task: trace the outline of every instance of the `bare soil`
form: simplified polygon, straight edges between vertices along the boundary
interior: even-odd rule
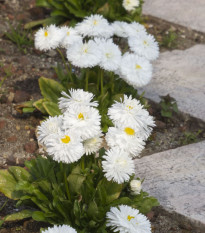
[[[27,100],[40,98],[40,93],[38,85],[38,78],[41,76],[56,79],[53,68],[60,60],[55,51],[50,52],[46,54],[35,50],[33,47],[24,47],[23,51],[5,37],[5,33],[11,29],[9,25],[17,25],[20,21],[23,28],[24,23],[43,18],[48,12],[40,8],[35,8],[35,0],[0,0],[0,82],[5,76],[6,78],[3,84],[0,88],[0,147],[1,151],[0,160],[0,168],[6,168],[9,166],[17,164],[23,166],[24,161],[31,158],[39,153],[35,133],[35,129],[43,118],[41,114],[37,112],[33,114],[21,114],[15,110],[16,106]],[[188,143],[204,140],[205,136],[205,123],[188,115],[181,113],[175,114],[173,118],[169,119],[163,118],[160,113],[160,106],[150,101],[150,114],[154,116],[156,121],[156,126],[150,138],[145,149],[142,153],[142,156],[147,156],[156,152],[178,147]],[[201,33],[149,16],[145,16],[145,24],[149,32],[154,34],[161,45],[161,51],[176,49],[186,49],[198,43],[205,43],[205,35]],[[147,215],[152,223],[154,233],[197,233],[189,224],[183,225],[171,215],[157,209]],[[47,225],[29,219],[25,221],[7,223],[0,229],[0,233],[13,232],[23,233],[30,232],[39,232],[40,228]],[[15,208],[15,202],[10,200],[0,212],[0,218],[20,210]],[[170,31],[178,36],[168,47],[164,41],[167,37]],[[0,210],[7,198],[0,194]],[[187,136],[188,131],[193,137]]]

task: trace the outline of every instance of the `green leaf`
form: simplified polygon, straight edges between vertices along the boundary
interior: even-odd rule
[[[36,109],[32,107],[30,108],[23,108],[23,113],[33,113],[35,110]]]
[[[165,117],[171,118],[172,116],[172,112],[171,111],[167,111],[161,110],[161,114],[164,118]]]
[[[45,214],[44,212],[40,211],[35,211],[33,212],[31,217],[36,221],[46,221]]]
[[[70,174],[67,179],[68,181],[69,187],[71,192],[75,193],[80,194],[81,188],[82,185],[86,177],[80,174]]]
[[[47,112],[50,116],[58,116],[62,114],[57,104],[52,102],[43,102],[43,106]]]
[[[36,6],[43,7],[45,7],[50,8],[51,6],[48,2],[47,0],[36,0]]]
[[[54,23],[55,23],[55,18],[53,17],[49,17],[49,18],[38,20],[37,20],[27,23],[24,25],[24,29],[30,29],[37,26],[42,25],[48,25]]]
[[[8,170],[15,178],[18,181],[29,181],[31,178],[31,176],[27,170],[21,167],[15,166],[11,166],[13,167],[9,167]]]
[[[8,170],[0,170],[0,192],[1,192],[7,197],[11,199],[15,199],[12,194],[14,192],[15,188],[15,187],[17,183],[15,179],[12,175],[13,174],[10,174]]]
[[[33,103],[33,107],[34,106],[43,114],[47,114],[47,112],[44,107],[43,104],[44,101],[45,103],[45,99],[41,99],[37,100],[37,101]]]
[[[39,78],[39,84],[41,92],[41,93],[45,99],[50,101],[56,103],[58,102],[58,98],[61,96],[61,92],[64,91],[66,91],[64,87],[58,82],[54,80],[43,77]]]
[[[20,212],[9,215],[7,215],[4,219],[4,221],[12,221],[21,220],[23,219],[32,217],[33,211],[34,210],[23,210]]]

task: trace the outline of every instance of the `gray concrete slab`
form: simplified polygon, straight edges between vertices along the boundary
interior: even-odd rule
[[[145,0],[145,2],[143,6],[143,13],[151,15],[171,22],[179,24],[198,31],[205,32],[205,1],[203,0],[149,0]]]
[[[201,142],[158,153],[135,160],[136,170],[136,177],[145,178],[143,185],[143,190],[146,191],[157,198],[162,206],[169,211],[174,211],[184,216],[197,223],[205,229],[205,141]]]
[[[159,58],[153,65],[154,69],[153,78],[150,83],[146,86],[139,89],[139,93],[145,91],[145,97],[149,98],[159,103],[161,96],[169,94],[177,100],[178,107],[181,111],[189,114],[202,120],[205,120],[205,45],[200,44],[186,50],[175,50],[168,52],[161,53]]]

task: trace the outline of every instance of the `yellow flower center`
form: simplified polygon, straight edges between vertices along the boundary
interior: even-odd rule
[[[135,69],[142,69],[142,67],[141,66],[137,64],[135,67],[137,68]]]
[[[93,22],[94,25],[97,25],[98,23],[97,19],[96,21],[95,19]]]
[[[84,116],[81,112],[80,114],[79,112],[78,119],[83,120],[84,120]]]
[[[48,31],[45,31],[44,34],[45,37],[49,36],[48,35]]]
[[[127,218],[128,221],[132,221],[130,220],[135,218],[136,217],[128,215]]]
[[[68,144],[70,141],[70,137],[67,135],[66,134],[64,138],[61,138],[61,141],[66,144]]]
[[[69,30],[67,33],[67,36],[71,35],[70,34]]]
[[[130,110],[134,109],[133,108],[132,106],[127,105],[126,107]]]
[[[111,54],[109,53],[107,53],[105,54],[107,58],[111,58]]]
[[[145,39],[143,43],[145,44],[143,45],[148,45],[148,43]]]
[[[129,135],[134,135],[135,133],[135,132],[132,128],[126,127],[124,130],[124,132],[128,134]]]

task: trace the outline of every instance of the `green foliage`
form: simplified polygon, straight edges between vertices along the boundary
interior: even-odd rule
[[[111,232],[105,226],[105,215],[111,206],[117,206],[121,204],[125,204],[133,207],[139,209],[141,213],[145,214],[150,211],[152,207],[158,205],[157,199],[149,197],[147,193],[141,191],[139,195],[132,196],[129,192],[128,183],[123,184],[119,184],[106,180],[103,174],[101,164],[101,156],[104,150],[100,150],[100,157],[97,158],[92,155],[81,158],[81,160],[72,164],[66,164],[58,163],[49,158],[47,159],[40,157],[25,163],[26,169],[18,167],[11,167],[7,170],[0,170],[0,191],[9,197],[18,201],[17,206],[22,205],[27,206],[32,208],[5,217],[3,220],[8,221],[30,217],[37,221],[44,221],[53,224],[68,224],[75,228],[79,232],[89,233],[96,232],[100,233],[105,232]]]
[[[177,35],[174,31],[170,30],[168,32],[162,39],[161,45],[164,47],[169,48],[173,48],[177,45],[176,44]]]
[[[184,145],[188,145],[186,144],[194,143],[198,141],[198,138],[202,131],[203,130],[199,130],[196,132],[185,132],[183,138],[182,136],[181,143]]]
[[[138,95],[137,90],[130,86],[124,81],[117,76],[112,73],[108,72],[101,73],[103,71],[96,67],[92,69],[87,69],[82,70],[81,74],[76,75],[76,72],[71,72],[71,68],[67,68],[65,73],[62,67],[58,64],[54,69],[60,82],[50,79],[43,77],[39,78],[39,84],[41,92],[43,99],[40,99],[34,102],[32,102],[32,106],[27,102],[19,106],[20,110],[22,107],[24,112],[33,108],[33,111],[37,109],[44,114],[50,115],[51,116],[60,115],[61,112],[57,105],[58,99],[62,96],[60,92],[64,91],[69,94],[69,89],[73,88],[78,89],[83,89],[87,91],[91,92],[95,95],[95,99],[100,103],[98,108],[102,117],[101,125],[103,132],[107,132],[109,126],[112,126],[112,122],[107,115],[108,108],[116,101],[121,101],[119,100],[124,98],[124,94],[133,96],[133,98],[138,98],[145,107],[147,107],[147,103],[142,94],[141,96]],[[100,75],[103,75],[103,87],[100,86]],[[87,77],[89,81],[86,85],[86,77]]]
[[[30,32],[30,31],[22,29],[20,24],[15,28],[12,26],[10,26],[10,32],[6,32],[5,35],[7,38],[17,45],[18,49],[24,52],[25,53],[27,52],[26,47],[28,46],[32,46],[34,42],[33,41],[29,36]]]
[[[92,14],[101,14],[105,17],[110,21],[118,20],[131,22],[134,21],[141,21],[142,6],[143,0],[140,0],[140,4],[138,8],[137,8],[131,12],[127,12],[122,5],[122,0],[117,1],[115,0],[100,0],[96,1],[88,0],[37,0],[36,3],[37,6],[43,7],[51,9],[50,17],[44,20],[40,20],[29,23],[26,26],[26,28],[30,28],[35,26],[41,24],[47,25],[52,23],[59,24],[69,21],[69,24],[72,25],[79,21],[81,21],[84,17],[89,16]]]
[[[178,107],[175,99],[168,95],[166,96],[161,96],[160,106],[161,108],[161,116],[167,118],[172,118],[174,112],[177,113],[178,113]]]

